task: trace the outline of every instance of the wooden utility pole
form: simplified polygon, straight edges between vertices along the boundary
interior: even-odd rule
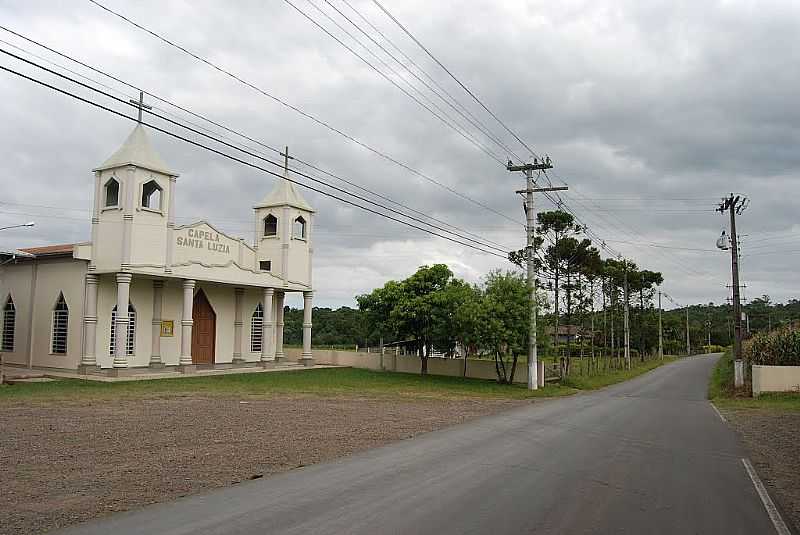
[[[730,233],[732,273],[734,341],[735,375],[735,386],[739,387],[744,385],[744,370],[742,358],[742,339],[743,335],[740,296],[738,256],[738,240],[736,228],[736,215],[741,215],[748,203],[745,197],[732,194],[723,199],[717,209],[720,213],[729,212],[730,220]]]
[[[628,280],[627,259],[624,259],[624,339],[624,358],[627,368],[627,369],[631,369],[630,349],[630,336],[629,313],[629,295]]]
[[[690,331],[689,322],[689,307],[687,304],[686,311],[686,345],[687,357],[691,355]]]
[[[658,346],[658,350],[659,357],[662,361],[664,357],[663,348],[663,336],[662,313],[661,296],[661,292],[659,289],[658,294],[658,325],[659,331]]]
[[[516,193],[525,195],[524,209],[526,216],[526,246],[527,282],[530,298],[529,323],[528,358],[528,380],[527,385],[529,390],[536,390],[540,384],[544,385],[544,377],[538,378],[538,371],[537,339],[536,324],[538,312],[538,302],[536,292],[536,276],[534,259],[535,229],[534,194],[536,192],[567,190],[567,187],[536,188],[533,171],[541,171],[553,168],[549,157],[540,162],[537,157],[532,164],[515,165],[509,160],[507,170],[511,172],[524,172],[526,179],[526,189],[516,191]]]

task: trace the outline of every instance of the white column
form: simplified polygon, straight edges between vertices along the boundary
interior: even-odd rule
[[[263,366],[270,366],[274,364],[275,359],[273,341],[274,328],[273,315],[273,305],[274,288],[264,288],[263,293],[263,312],[262,335],[262,341],[261,362]]]
[[[129,322],[128,309],[132,275],[128,273],[116,273],[117,291],[117,309],[115,325],[115,352],[113,362],[113,368],[127,368],[126,341]]]
[[[151,356],[149,366],[155,368],[160,368],[164,366],[161,356],[161,346],[160,342],[161,332],[161,326],[163,307],[163,295],[164,281],[160,280],[153,280],[153,310],[151,326],[151,339],[152,343]]]
[[[311,349],[312,309],[312,304],[313,292],[308,291],[303,292],[304,302],[303,325],[303,350],[300,362],[307,366],[313,365],[313,357]]]
[[[275,343],[276,349],[275,356],[276,362],[286,361],[286,359],[283,348],[284,326],[284,310],[285,292],[277,292],[276,297],[276,316]]]
[[[184,280],[183,287],[183,310],[181,322],[181,353],[179,363],[181,367],[191,367],[192,363],[191,346],[192,346],[193,304],[195,280]]]
[[[90,273],[85,276],[85,287],[86,303],[84,315],[84,351],[81,360],[80,366],[83,372],[87,372],[97,368],[96,355],[96,337],[97,313],[98,276]]]
[[[235,288],[235,305],[234,328],[234,349],[232,362],[235,364],[242,363],[246,360],[242,358],[243,337],[243,300],[244,288]]]

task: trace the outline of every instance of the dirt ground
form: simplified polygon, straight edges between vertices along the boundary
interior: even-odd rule
[[[800,532],[800,412],[760,409],[730,409],[723,412],[742,437],[753,463],[774,501],[778,503],[785,521],[793,526],[796,532]]]
[[[78,404],[14,405],[0,408],[0,535],[39,533],[115,512],[173,499],[207,489],[224,486],[331,459],[440,428],[527,402],[499,400],[429,400],[419,401],[341,397],[334,398],[282,396],[270,399],[181,398],[118,400]]]

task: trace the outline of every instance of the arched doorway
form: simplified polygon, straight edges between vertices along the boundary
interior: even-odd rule
[[[216,315],[204,292],[201,288],[194,297],[193,304],[193,312],[192,316],[193,320],[192,339],[192,363],[202,365],[213,365],[215,352]]]

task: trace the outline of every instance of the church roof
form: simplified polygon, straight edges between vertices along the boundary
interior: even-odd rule
[[[75,244],[57,244],[59,245],[42,246],[38,247],[22,248],[18,250],[34,256],[57,255],[70,254],[74,251]]]
[[[292,183],[282,178],[275,187],[261,202],[254,206],[254,208],[262,208],[288,205],[309,212],[314,212],[314,210],[296,189]]]
[[[170,170],[153,148],[148,135],[141,124],[137,124],[136,126],[120,148],[100,166],[93,170],[98,171],[131,165],[172,176],[179,176],[176,172]]]

